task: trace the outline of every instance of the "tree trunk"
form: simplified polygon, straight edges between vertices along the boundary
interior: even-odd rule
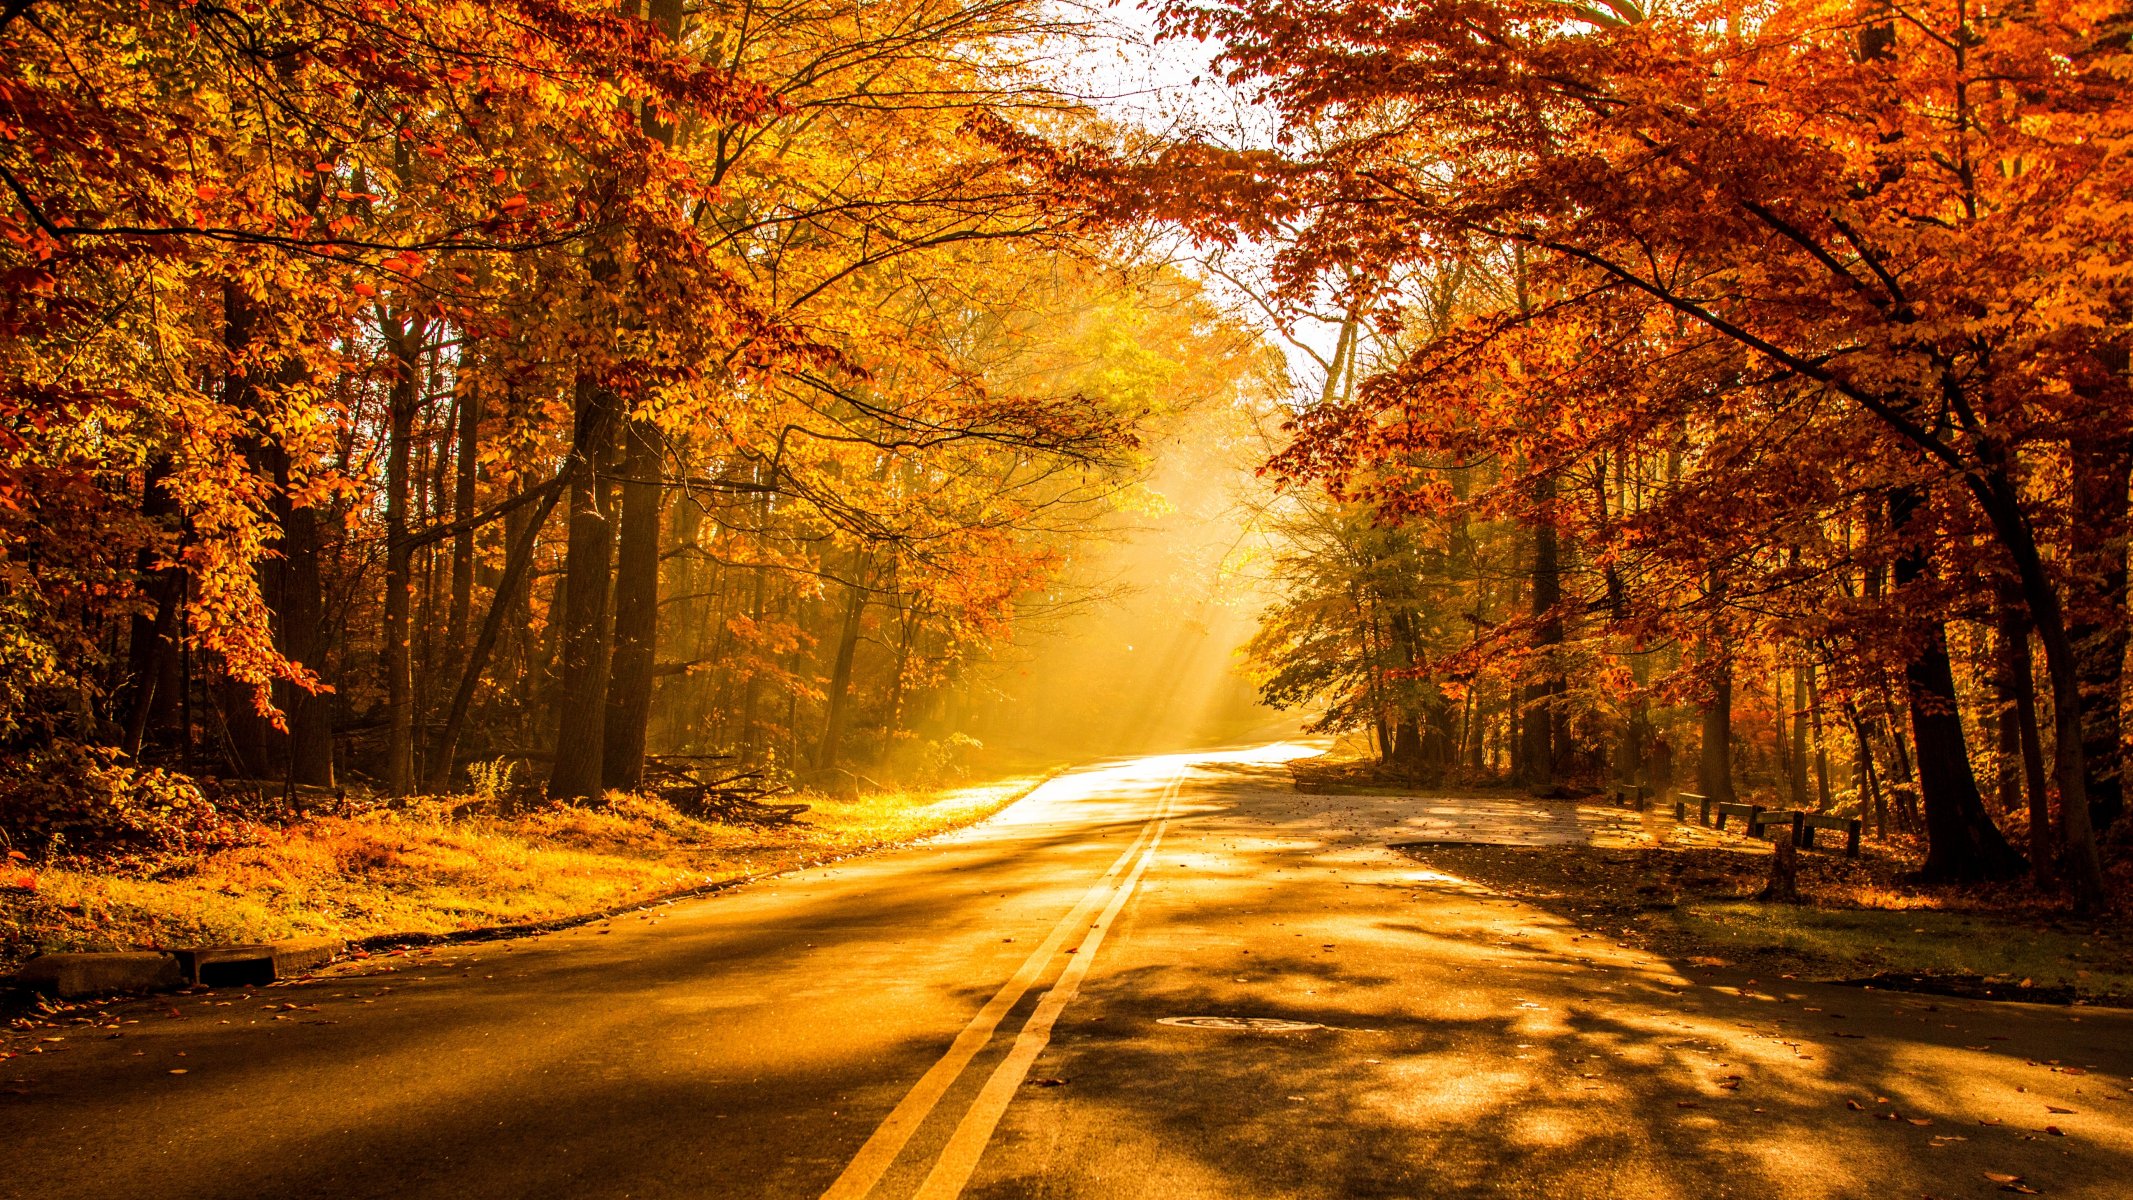
[[[1535,639],[1539,652],[1539,678],[1528,684],[1525,695],[1522,763],[1525,782],[1538,785],[1558,782],[1559,757],[1565,747],[1558,745],[1557,732],[1561,723],[1558,700],[1564,686],[1554,654],[1563,639],[1563,626],[1555,610],[1561,601],[1560,540],[1552,520],[1558,485],[1552,477],[1544,476],[1535,485],[1536,506],[1541,515],[1534,531],[1534,551],[1530,574],[1530,611],[1537,623]]]
[[[610,788],[634,791],[642,782],[653,687],[659,602],[659,535],[664,494],[658,430],[647,421],[631,421],[626,430],[614,604],[613,639],[603,739],[602,770],[604,785]]]
[[[2015,674],[2015,641],[2020,640],[2026,658],[2028,633],[2018,611],[2019,598],[2002,592],[1996,604],[1991,675],[1992,705],[1991,729],[1994,743],[1996,804],[2000,812],[2013,812],[2023,807],[2023,756]]]
[[[604,475],[612,439],[615,399],[602,383],[582,374],[577,383],[577,413],[569,490],[569,512],[558,661],[557,734],[548,792],[552,799],[595,799],[600,793],[608,669],[608,602],[615,528]]]
[[[1403,709],[1392,722],[1392,742],[1388,765],[1397,774],[1410,777],[1419,776],[1425,769],[1426,757],[1420,723],[1414,714]]]
[[[1702,734],[1697,777],[1699,793],[1716,802],[1734,802],[1736,797],[1732,781],[1731,757],[1732,693],[1731,665],[1721,664],[1712,695],[1702,706]]]
[[[482,419],[482,401],[479,389],[470,383],[462,384],[457,413],[453,519],[462,521],[475,513],[478,479],[479,426]],[[476,529],[471,526],[458,531],[453,538],[448,626],[448,662],[455,667],[463,665],[468,648],[467,639],[472,617]]]
[[[2054,876],[2054,852],[2048,787],[2036,710],[2033,661],[2028,624],[2018,596],[2005,588],[1998,604],[1996,632],[1999,645],[2000,683],[2006,690],[2009,709],[2002,717],[2005,729],[2016,738],[2022,780],[2027,789],[2029,821],[2029,852],[2034,880],[2040,889],[2050,887]]]
[[[1793,669],[1790,722],[1790,797],[1793,810],[1804,811],[1808,806],[1808,727],[1806,666],[1796,665]]]
[[[322,543],[318,510],[293,504],[288,496],[291,480],[287,453],[277,447],[275,454],[277,491],[276,508],[283,529],[278,622],[282,655],[320,678],[322,690],[315,693],[295,686],[284,687],[287,728],[287,777],[290,784],[332,788],[335,784],[332,698],[325,681],[328,644],[322,572]],[[284,369],[291,377],[301,366]]]
[[[158,555],[153,549],[143,548],[136,564],[154,608],[153,614],[137,614],[132,621],[129,643],[129,674],[132,688],[122,746],[126,755],[137,759],[157,714],[175,711],[177,631],[180,604],[185,591],[183,568],[177,565],[157,566]],[[148,522],[160,526],[178,521],[178,505],[165,484],[171,467],[167,457],[157,456],[146,466],[141,514]]]
[[[223,727],[233,768],[244,777],[261,780],[279,774],[276,731],[268,715],[259,709],[266,698],[255,686],[224,676],[218,683]],[[265,428],[258,386],[253,376],[254,338],[260,314],[249,293],[232,281],[223,286],[224,308],[223,342],[228,366],[223,382],[222,401],[226,408],[252,416],[256,428]],[[251,565],[269,613],[278,612],[282,567],[280,559],[265,555]],[[258,433],[248,433],[243,449],[248,464],[257,475],[270,474],[273,465],[267,444]]]
[[[2128,634],[2127,584],[2128,497],[2133,475],[2133,443],[2111,438],[2076,438],[2071,442],[2072,508],[2069,541],[2072,563],[2068,575],[2068,625],[2079,677],[2086,790],[2094,829],[2101,831],[2118,819],[2124,808],[2122,702]]]
[[[1816,811],[1825,812],[1833,806],[1829,750],[1819,697],[1818,671],[1814,665],[1806,667],[1806,693],[1813,738],[1814,765],[1817,791],[1816,796]]]
[[[531,514],[522,518],[507,547],[505,564],[481,631],[466,658],[455,694],[430,756],[430,786],[433,791],[444,791],[449,783],[459,739],[475,690],[504,626],[519,610],[539,533],[569,481],[559,478]]]
[[[1855,772],[1870,802],[1876,838],[1887,838],[1887,812],[1886,795],[1880,781],[1874,758],[1869,725],[1854,703],[1846,700],[1845,710],[1853,731],[1856,749]]]
[[[1927,856],[1921,875],[1930,882],[2005,879],[2021,872],[2026,865],[1997,828],[1983,804],[1969,760],[1943,624],[1935,618],[1921,623],[1922,642],[1905,667],[1906,689],[1916,750],[1919,790],[1928,843]],[[1899,591],[1924,579],[1929,572],[1929,554],[1912,525],[1924,498],[1907,488],[1890,497],[1891,528],[1899,535],[1913,539],[1894,562],[1894,580]]]
[[[2043,649],[2052,690],[2055,737],[2053,764],[2061,801],[2061,868],[2083,911],[2097,911],[2108,901],[2087,800],[2084,731],[2081,719],[2081,688],[2077,654],[2068,630],[2066,612],[2012,480],[2003,469],[1969,477],[1966,481],[2016,569],[2031,624]]]
[[[847,713],[852,672],[867,594],[864,579],[867,569],[866,554],[855,550],[853,557],[854,577],[849,586],[847,602],[834,657],[827,695],[827,709],[823,734],[813,764],[819,769],[826,769],[837,765]]]
[[[386,680],[388,725],[385,783],[389,796],[409,795],[414,789],[414,706],[410,628],[412,583],[408,512],[413,421],[419,405],[418,359],[421,341],[418,322],[407,316],[387,318],[387,341],[393,360],[389,399],[386,517],[387,535],[382,660]]]

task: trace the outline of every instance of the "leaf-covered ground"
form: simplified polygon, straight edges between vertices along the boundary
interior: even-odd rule
[[[1402,851],[1440,871],[1478,882],[1636,946],[1701,965],[1731,965],[1768,974],[1820,980],[1855,979],[1884,974],[1974,976],[2018,990],[2071,988],[2085,1002],[2133,1005],[2133,940],[2121,924],[2080,921],[2034,902],[2022,892],[1923,887],[1903,881],[1904,861],[1870,855],[1856,860],[1810,852],[1800,857],[1801,905],[1763,903],[1752,898],[1766,880],[1771,858],[1745,849],[1600,849],[1582,847],[1413,846]]]
[[[241,943],[297,935],[326,934],[349,938],[398,933],[445,933],[489,926],[567,920],[694,889],[786,870],[937,834],[983,819],[1029,791],[1039,781],[1025,778],[938,792],[884,792],[847,799],[804,796],[812,808],[791,825],[755,827],[692,819],[657,801],[621,796],[600,807],[554,806],[515,816],[457,815],[465,798],[430,800],[348,816],[321,816],[262,834],[250,844],[202,855],[141,858],[124,863],[72,861],[33,871],[35,888],[0,891],[0,970],[41,952]]]

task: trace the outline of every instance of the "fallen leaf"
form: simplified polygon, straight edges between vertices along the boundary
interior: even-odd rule
[[[2055,1114],[2074,1114],[2075,1110],[2063,1107],[2051,1105],[2047,1105],[2047,1112]]]
[[[1054,1087],[1061,1086],[1067,1083],[1067,1079],[1050,1077],[1037,1077],[1027,1080],[1028,1085],[1043,1087]]]

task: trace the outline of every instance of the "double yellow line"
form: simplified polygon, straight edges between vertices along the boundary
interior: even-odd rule
[[[1152,814],[1131,843],[958,1035],[942,1058],[932,1065],[877,1128],[821,1200],[860,1200],[869,1196],[911,1138],[976,1055],[989,1043],[1004,1017],[1045,974],[1066,943],[1101,905],[1100,914],[1053,985],[1041,998],[1004,1059],[994,1069],[963,1116],[915,1196],[915,1200],[952,1200],[962,1192],[1005,1112],[1036,1058],[1046,1047],[1058,1016],[1076,995],[1109,928],[1154,858],[1187,769],[1181,767],[1166,785]]]

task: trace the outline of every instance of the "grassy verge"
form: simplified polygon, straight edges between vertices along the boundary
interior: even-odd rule
[[[1883,975],[1972,976],[2022,989],[2070,988],[2087,1003],[2133,1004],[2133,932],[2116,922],[2082,922],[2013,888],[1998,892],[1921,886],[1902,882],[1903,862],[1804,854],[1801,860],[1802,905],[1754,901],[1770,864],[1769,856],[1726,849],[1605,850],[1585,847],[1418,846],[1403,850],[1413,858],[1687,964],[1737,967],[1765,975],[1827,980]]]
[[[454,800],[428,800],[348,817],[318,817],[262,836],[252,844],[203,855],[139,859],[123,864],[62,864],[37,873],[36,890],[0,892],[0,970],[41,952],[238,943],[314,933],[354,938],[393,933],[446,933],[487,926],[564,920],[715,884],[791,869],[941,833],[981,820],[1027,793],[1040,779],[1026,778],[939,792],[886,792],[845,800],[805,796],[812,809],[789,826],[737,826],[690,818],[657,801],[625,796],[599,807],[557,806],[517,816],[454,816]]]

